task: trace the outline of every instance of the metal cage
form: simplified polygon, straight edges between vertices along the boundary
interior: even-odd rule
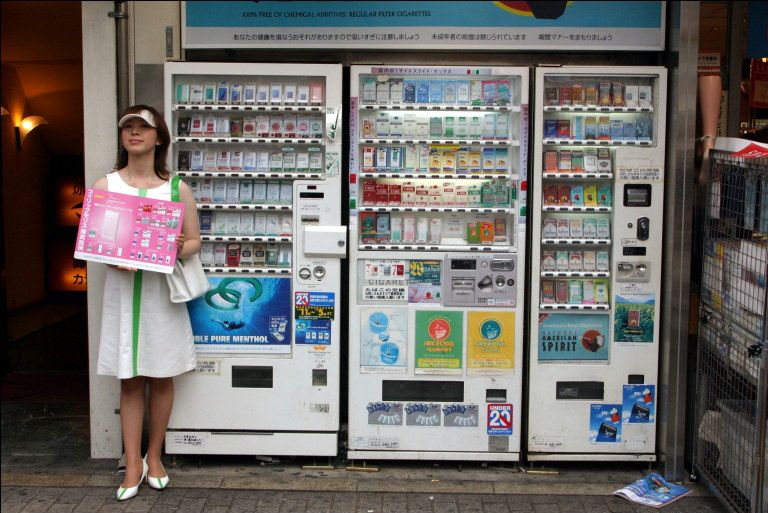
[[[768,272],[768,158],[740,158],[726,152],[713,151],[711,155],[704,230],[699,337],[696,376],[694,469],[728,508],[737,513],[763,513],[768,489],[766,482],[766,403],[768,379],[766,335],[768,327],[768,287],[766,283]]]

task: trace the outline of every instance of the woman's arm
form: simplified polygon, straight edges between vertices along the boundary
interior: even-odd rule
[[[190,256],[199,252],[201,243],[200,238],[198,213],[197,206],[190,188],[186,183],[180,181],[179,188],[180,200],[185,204],[185,212],[182,227],[182,237],[179,238],[177,256],[182,258]]]

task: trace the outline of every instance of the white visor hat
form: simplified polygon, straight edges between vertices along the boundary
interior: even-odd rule
[[[152,127],[156,127],[155,119],[152,113],[148,109],[143,109],[138,113],[134,113],[128,114],[124,116],[119,120],[118,125],[119,128],[122,128],[125,122],[130,119],[134,118],[138,118],[142,119],[146,122]]]

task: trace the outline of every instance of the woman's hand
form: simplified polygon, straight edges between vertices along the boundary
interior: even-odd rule
[[[176,238],[177,250],[177,256],[182,252],[184,247],[184,243],[186,239],[185,235],[183,233],[179,233]]]

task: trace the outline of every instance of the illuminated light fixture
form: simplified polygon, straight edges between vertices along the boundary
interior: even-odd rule
[[[23,142],[26,137],[33,129],[42,124],[48,124],[47,120],[40,116],[28,116],[22,120],[20,124],[16,128],[16,135],[17,149],[21,149]]]

